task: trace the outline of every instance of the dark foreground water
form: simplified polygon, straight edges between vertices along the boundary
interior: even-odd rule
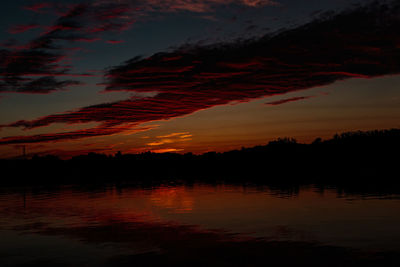
[[[87,188],[68,186],[50,189],[36,188],[0,188],[0,266],[165,266],[169,265],[194,266],[400,266],[400,196],[392,194],[345,194],[334,188],[322,190],[313,186],[302,187],[291,190],[273,189],[267,186],[217,185],[194,184],[190,185],[162,185],[149,187],[131,186],[118,187],[110,186]]]

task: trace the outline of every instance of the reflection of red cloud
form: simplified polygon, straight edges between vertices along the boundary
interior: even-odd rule
[[[151,195],[151,200],[153,204],[159,207],[164,208],[171,210],[175,213],[183,213],[190,212],[193,208],[193,204],[194,204],[193,200],[190,196],[186,191],[185,187],[162,187],[152,190]],[[167,152],[174,152],[172,151],[164,151]]]

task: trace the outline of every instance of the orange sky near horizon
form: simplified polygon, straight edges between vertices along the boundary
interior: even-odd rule
[[[219,152],[266,144],[270,141],[280,137],[292,137],[301,142],[312,142],[317,136],[326,139],[331,137],[336,133],[349,131],[400,128],[400,99],[398,95],[398,84],[400,84],[400,76],[387,76],[373,79],[353,79],[337,82],[331,85],[278,96],[269,97],[242,103],[234,103],[196,112],[192,114],[163,121],[148,122],[133,129],[132,131],[105,137],[92,137],[83,139],[34,144],[26,144],[27,155],[40,154],[56,154],[63,158],[90,152],[114,154],[118,151],[125,153],[139,153],[147,151],[158,152],[170,152],[183,153],[192,152],[197,154],[212,151]],[[21,145],[0,146],[0,157],[4,158],[22,155]],[[265,103],[298,96],[315,96],[311,98],[272,106]],[[27,131],[12,129],[12,133],[5,129],[1,136],[25,134]],[[56,128],[66,131],[77,128],[73,126],[58,124]],[[45,132],[55,125],[31,131],[29,134]],[[86,128],[85,124],[78,127]]]

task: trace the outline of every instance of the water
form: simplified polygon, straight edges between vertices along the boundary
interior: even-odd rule
[[[400,197],[395,194],[345,194],[334,188],[322,190],[313,186],[300,187],[293,190],[283,190],[260,186],[194,184],[190,185],[161,185],[149,187],[131,186],[107,186],[85,189],[69,186],[50,189],[30,188],[9,188],[0,190],[0,266],[117,266],[148,265],[192,265],[263,265],[267,262],[281,265],[318,266],[327,257],[333,257],[323,266],[341,266],[343,262],[362,262],[369,263],[386,261],[385,265],[399,265],[400,245]]]

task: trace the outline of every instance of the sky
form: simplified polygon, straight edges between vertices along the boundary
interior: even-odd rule
[[[396,128],[400,127],[400,31],[400,1],[336,0],[143,0],[10,1],[4,0],[0,13],[0,158],[9,158],[21,155],[24,146],[28,155],[54,154],[64,158],[91,152],[113,154],[119,151],[126,153],[156,152],[201,153],[212,151],[223,151],[265,144],[279,137],[292,137],[302,142],[312,142],[316,137],[329,138],[336,133],[348,131]]]

